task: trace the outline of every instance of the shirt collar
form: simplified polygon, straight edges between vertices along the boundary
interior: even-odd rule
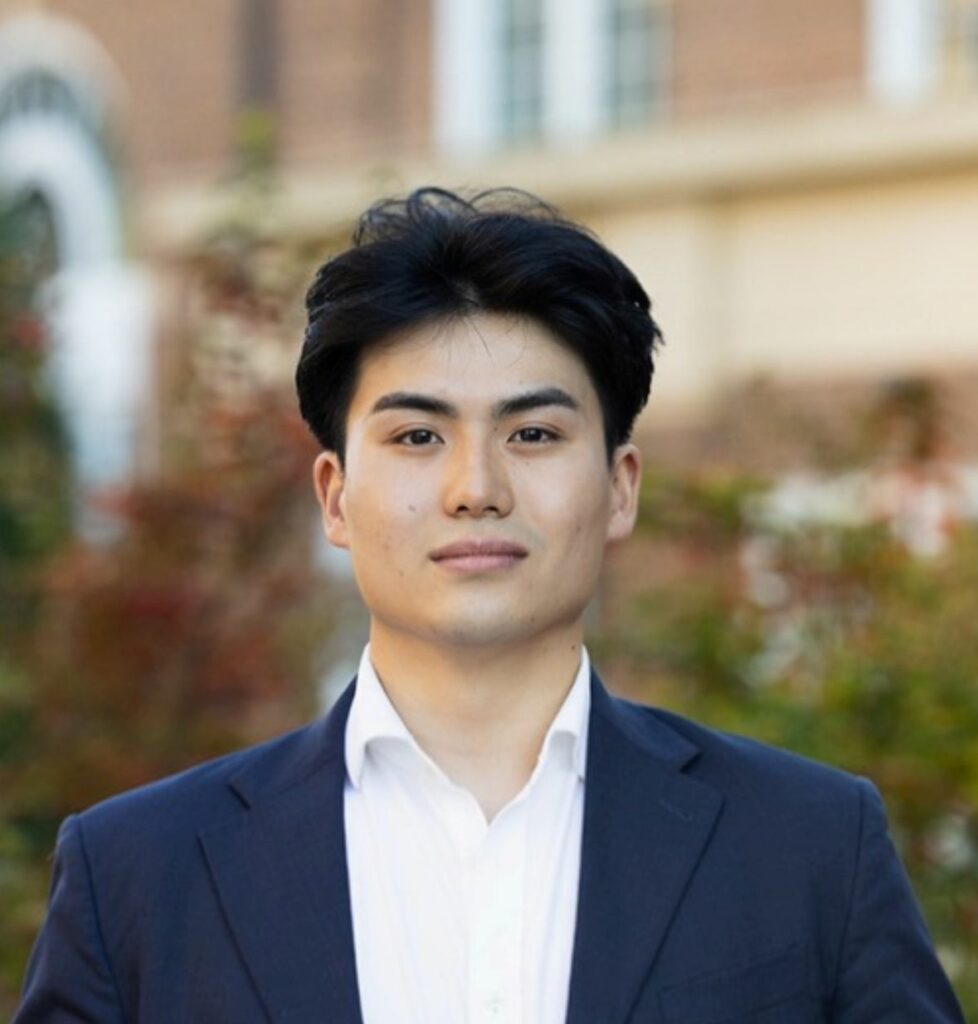
[[[369,642],[363,650],[358,669],[354,694],[345,730],[345,761],[350,780],[355,787],[359,787],[368,748],[375,739],[399,739],[412,748],[425,761],[431,760],[417,743],[391,702],[372,664]],[[550,725],[541,747],[538,764],[544,762],[558,735],[570,738],[573,769],[582,781],[585,776],[588,723],[590,707],[590,660],[587,650],[582,646],[580,664],[568,694]]]

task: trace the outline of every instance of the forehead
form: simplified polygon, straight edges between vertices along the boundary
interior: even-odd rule
[[[545,327],[527,318],[482,312],[469,317],[446,320],[414,327],[367,351],[362,360],[350,412],[355,413],[372,404],[382,394],[394,390],[420,392],[472,402],[492,402],[522,389],[555,386],[568,390],[587,410],[597,407],[598,398],[582,360],[567,345],[557,340]]]

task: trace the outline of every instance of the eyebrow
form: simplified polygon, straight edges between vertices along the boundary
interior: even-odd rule
[[[579,402],[560,387],[545,387],[503,399],[493,405],[492,418],[498,420],[520,413],[554,405],[576,411],[580,409]],[[371,408],[370,415],[389,410],[414,410],[457,420],[460,415],[458,407],[447,401],[423,393],[403,392],[392,392],[380,397]]]

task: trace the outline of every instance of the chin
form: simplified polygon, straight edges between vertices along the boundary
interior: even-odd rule
[[[527,636],[525,629],[514,628],[512,623],[503,624],[465,621],[466,622],[439,623],[431,632],[429,636],[433,643],[456,647],[487,647],[504,646],[525,640]]]
[[[504,614],[494,615],[473,613],[469,615],[446,615],[431,623],[427,635],[432,643],[458,647],[486,648],[519,646],[545,636],[578,620],[580,616],[569,609],[566,615],[557,614],[559,610],[552,606],[546,609],[546,618],[537,610],[507,608]]]
[[[527,617],[519,618],[509,610],[504,614],[495,615],[490,613],[490,609],[460,609],[455,607],[442,614],[427,615],[424,621],[409,622],[402,619],[395,627],[398,631],[411,634],[422,641],[438,646],[465,647],[487,647],[519,643],[533,633],[527,629]]]

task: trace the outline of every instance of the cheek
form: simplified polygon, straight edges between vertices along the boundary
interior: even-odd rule
[[[525,497],[528,507],[532,507],[534,517],[546,531],[572,542],[576,540],[585,541],[592,532],[603,536],[610,510],[610,495],[603,466],[585,466],[565,467],[554,474],[535,475],[531,472],[525,479]]]
[[[361,555],[370,552],[394,557],[399,550],[404,550],[407,541],[418,537],[420,525],[425,519],[423,496],[410,487],[398,486],[396,482],[386,482],[384,487],[365,486],[352,489],[347,494],[346,516],[353,546],[359,548]]]
[[[382,508],[385,514],[394,519],[417,513],[425,507],[426,501],[430,503],[432,493],[436,490],[437,481],[420,466],[404,465],[403,459],[376,463],[369,477],[370,500],[375,508]]]

